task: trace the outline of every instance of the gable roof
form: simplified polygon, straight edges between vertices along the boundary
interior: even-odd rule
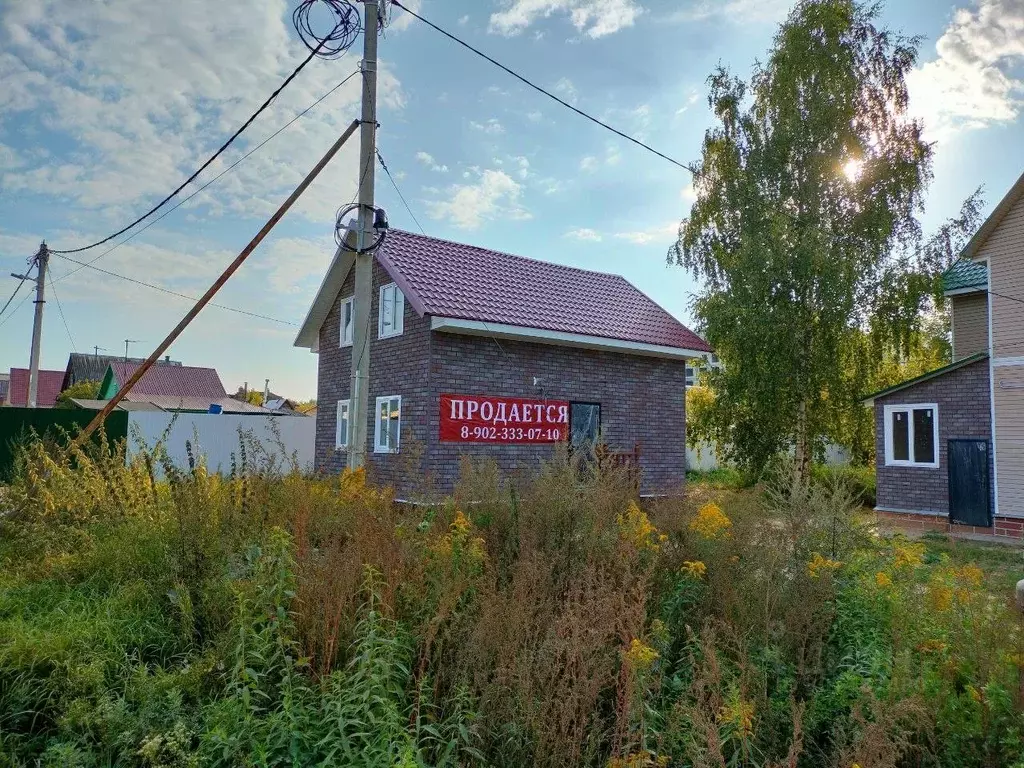
[[[138,364],[144,362],[145,358],[127,358],[123,356],[82,353],[70,353],[62,386],[63,390],[76,383],[84,381],[102,381],[111,363],[120,361]],[[169,357],[157,361],[155,365],[168,365],[181,366],[180,362],[170,360]]]
[[[565,266],[392,229],[375,256],[420,316],[424,315],[525,328],[701,352],[710,351],[708,344],[621,276]],[[315,349],[319,332],[355,259],[349,253],[341,252],[336,256],[294,344]]]
[[[226,393],[215,369],[189,366],[155,365],[147,371],[126,396],[128,400],[143,400],[150,401],[152,397],[185,398],[201,398],[216,401],[226,397]],[[142,363],[126,362],[119,360],[111,363],[101,385],[99,399],[110,399],[136,371]]]
[[[965,247],[960,255],[960,259],[975,259],[981,248],[1013,207],[1024,195],[1024,172],[1022,174],[994,209]]]
[[[988,270],[986,262],[976,262],[963,259],[957,259],[942,276],[942,285],[944,293],[963,292],[986,289],[988,285]]]
[[[40,368],[37,389],[37,407],[53,407],[62,389],[64,371],[44,370]],[[11,368],[10,373],[10,378],[8,403],[12,406],[21,407],[27,407],[28,403],[29,377],[29,370],[24,368]]]
[[[872,405],[875,399],[912,387],[988,358],[988,352],[980,352],[973,355],[963,358],[945,366],[927,372],[916,377],[892,386],[883,389],[861,398],[860,402],[866,405]]]

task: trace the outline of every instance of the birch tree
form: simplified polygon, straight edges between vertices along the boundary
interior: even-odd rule
[[[907,115],[906,76],[916,61],[918,41],[875,26],[879,8],[847,0],[802,0],[780,28],[766,62],[756,65],[748,83],[721,67],[711,75],[709,102],[717,122],[706,134],[694,177],[696,200],[668,258],[692,270],[705,286],[693,303],[698,323],[727,366],[712,377],[718,438],[744,466],[758,470],[773,455],[792,446],[799,478],[807,480],[814,449],[820,446],[838,402],[852,402],[847,367],[854,331],[869,332],[881,345],[910,334],[930,285],[913,260],[920,232],[916,217],[931,174],[931,147],[921,139],[921,125]]]

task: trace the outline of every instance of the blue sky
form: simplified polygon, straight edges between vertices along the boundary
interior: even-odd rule
[[[75,247],[113,232],[171,190],[253,110],[304,55],[289,23],[294,0],[222,0],[211,14],[208,1],[83,3],[43,0],[0,5],[0,275],[21,271],[43,237],[54,248]],[[691,199],[690,174],[579,118],[399,12],[380,44],[380,149],[427,234],[623,275],[687,323],[694,283],[682,269],[665,265],[665,253]],[[697,160],[704,131],[711,123],[704,78],[720,62],[743,76],[765,52],[790,3],[767,0],[409,0],[409,5],[565,98],[683,162]],[[910,78],[912,112],[925,119],[929,138],[937,142],[935,171],[923,221],[932,227],[951,214],[974,188],[983,184],[990,208],[1024,169],[1024,5],[1016,0],[888,0],[882,22],[922,39],[920,64]],[[216,367],[229,390],[246,381],[300,398],[315,395],[316,357],[291,345],[332,253],[333,212],[355,196],[357,145],[352,142],[218,298],[219,302],[295,323],[290,326],[209,307],[171,350],[176,360]],[[207,190],[98,262],[97,266],[188,294],[199,295],[358,112],[358,77]],[[148,353],[188,308],[188,302],[88,270],[67,274],[73,265],[53,258],[55,288],[78,352],[98,345],[117,353],[131,337],[135,354]],[[358,53],[336,61],[314,61],[206,178],[231,163],[356,69]],[[27,301],[0,320],[0,369],[27,365],[33,304]],[[72,346],[50,291],[43,337],[43,366],[63,369]],[[417,229],[384,176],[377,176],[378,200],[397,227]],[[0,276],[0,300],[5,300],[17,281]]]

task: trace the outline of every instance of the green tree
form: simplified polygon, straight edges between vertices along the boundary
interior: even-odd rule
[[[710,102],[718,124],[707,132],[694,180],[697,199],[668,258],[692,270],[705,286],[693,306],[703,332],[727,365],[708,378],[716,393],[713,409],[718,441],[744,467],[757,471],[775,454],[792,444],[799,476],[807,480],[813,451],[820,449],[839,412],[855,401],[857,377],[846,373],[864,333],[876,344],[903,344],[912,334],[933,282],[918,266],[919,226],[915,217],[931,174],[931,149],[921,138],[921,125],[907,116],[906,74],[915,63],[918,42],[875,27],[878,8],[847,0],[802,0],[779,30],[767,62],[756,66],[749,85],[720,67],[710,78]]]
[[[72,398],[79,399],[88,399],[93,400],[98,398],[101,381],[84,380],[76,383],[61,392],[58,396],[55,407],[65,409],[72,409],[78,407],[72,402]]]

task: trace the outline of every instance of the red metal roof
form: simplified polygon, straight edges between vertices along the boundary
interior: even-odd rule
[[[458,319],[482,321],[700,351],[710,351],[708,344],[621,276],[554,264],[392,229],[377,255],[418,313]]]
[[[39,372],[39,379],[37,387],[37,407],[53,407],[62,389],[64,371],[41,370]],[[29,375],[29,370],[22,368],[11,368],[10,373],[10,385],[9,404],[18,407],[26,407],[28,403]]]
[[[127,399],[139,398],[148,400],[152,396],[164,396],[174,398],[223,398],[227,394],[215,369],[209,368],[186,366],[155,365],[151,367],[127,395]],[[118,361],[111,364],[118,386],[122,386],[141,365],[138,363]]]

